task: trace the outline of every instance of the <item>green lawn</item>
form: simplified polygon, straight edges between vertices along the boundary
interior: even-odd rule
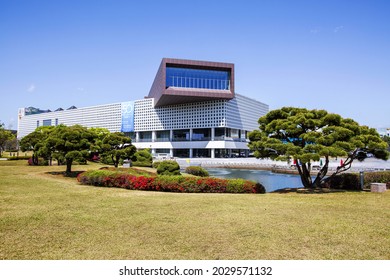
[[[24,161],[0,161],[0,259],[386,259],[390,259],[390,192],[379,194],[364,192],[354,192],[319,194],[299,194],[295,193],[254,195],[220,194],[186,194],[132,191],[121,189],[110,189],[79,185],[74,178],[66,178],[45,174],[49,171],[63,171],[66,167],[28,167]],[[96,165],[74,166],[74,170],[98,169]]]

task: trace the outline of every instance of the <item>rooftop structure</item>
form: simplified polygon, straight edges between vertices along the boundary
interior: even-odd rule
[[[148,98],[154,98],[156,107],[168,105],[188,103],[220,99],[228,100],[234,98],[234,64],[213,62],[164,58],[161,63],[149,93]]]

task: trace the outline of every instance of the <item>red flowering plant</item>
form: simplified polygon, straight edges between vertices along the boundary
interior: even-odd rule
[[[80,183],[98,186],[111,187],[115,187],[136,190],[163,191],[168,192],[185,192],[192,193],[196,192],[209,193],[264,193],[265,191],[264,187],[260,184],[255,182],[242,179],[223,179],[207,177],[203,178],[178,176],[171,176],[163,175],[155,177],[141,176],[137,176],[122,172],[115,172],[107,170],[99,170],[97,171],[88,171],[78,175],[77,179]]]

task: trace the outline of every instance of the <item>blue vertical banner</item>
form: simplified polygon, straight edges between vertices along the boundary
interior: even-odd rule
[[[121,109],[122,119],[121,132],[134,132],[134,101],[128,101],[130,102],[125,102],[121,103]]]

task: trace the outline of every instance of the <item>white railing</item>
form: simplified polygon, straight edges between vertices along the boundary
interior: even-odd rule
[[[186,77],[178,76],[172,76],[169,78],[171,82],[170,86],[174,87],[193,88],[218,89],[216,90],[226,90],[230,89],[230,81],[228,80],[215,79],[199,78]]]

